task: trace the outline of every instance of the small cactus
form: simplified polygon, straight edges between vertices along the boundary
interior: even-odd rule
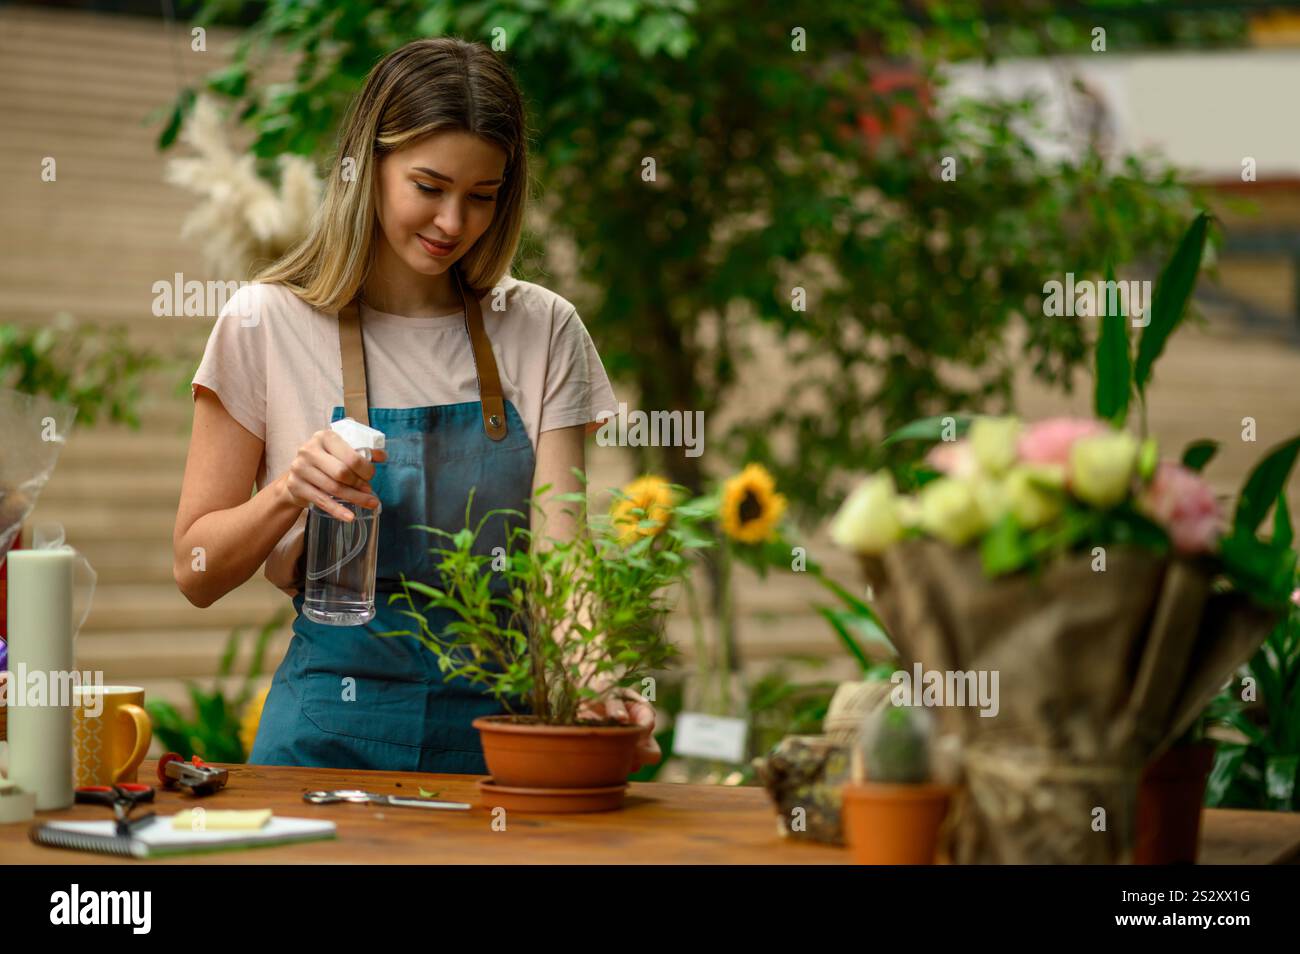
[[[867,783],[917,784],[929,782],[931,778],[930,746],[931,718],[928,712],[921,707],[887,704],[865,715],[858,740]]]

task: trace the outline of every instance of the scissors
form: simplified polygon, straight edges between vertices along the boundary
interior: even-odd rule
[[[152,786],[134,783],[119,783],[112,786],[80,786],[75,791],[75,799],[76,803],[110,805],[113,809],[116,822],[116,830],[119,835],[131,835],[135,829],[140,827],[155,817],[156,813],[152,811],[135,818],[129,817],[137,804],[154,801],[155,791]]]
[[[468,803],[426,799],[422,798],[406,798],[361,790],[306,791],[303,795],[303,800],[315,804],[329,804],[341,802],[368,803],[396,807],[410,807],[451,810],[468,810],[473,807]]]

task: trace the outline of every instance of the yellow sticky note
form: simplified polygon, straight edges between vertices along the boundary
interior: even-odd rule
[[[272,817],[272,809],[252,810],[209,810],[200,808],[183,810],[172,818],[172,828],[176,830],[202,831],[207,830],[255,830],[264,827]]]

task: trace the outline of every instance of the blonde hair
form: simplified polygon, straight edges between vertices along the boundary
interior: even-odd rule
[[[323,199],[313,218],[306,238],[253,277],[253,281],[284,284],[307,303],[323,311],[336,312],[355,297],[374,262],[376,217],[376,168],[382,156],[433,133],[447,130],[466,131],[500,147],[508,157],[491,225],[455,266],[471,289],[486,290],[507,274],[519,244],[528,192],[527,133],[521,94],[508,67],[485,45],[449,37],[415,40],[388,54],[371,70],[345,116]],[[343,174],[346,159],[354,159],[355,176],[346,181]]]

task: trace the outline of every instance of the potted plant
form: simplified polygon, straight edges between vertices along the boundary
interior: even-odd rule
[[[436,655],[441,671],[481,687],[506,709],[506,714],[476,718],[490,777],[479,784],[487,803],[525,811],[596,811],[620,807],[643,727],[590,717],[590,709],[628,687],[652,688],[650,673],[663,667],[675,651],[664,636],[669,593],[691,569],[690,552],[710,544],[697,527],[713,514],[705,501],[686,498],[685,488],[670,484],[671,496],[652,507],[624,507],[611,514],[587,516],[586,491],[556,495],[552,499],[572,505],[582,530],[568,539],[554,539],[520,519],[508,521],[504,553],[479,545],[489,519],[525,517],[518,511],[496,508],[471,525],[472,492],[466,505],[466,527],[454,533],[431,527],[421,528],[444,539],[433,551],[438,563],[434,582],[406,580],[391,600],[408,604],[405,613],[418,624],[415,630],[380,635],[413,635]],[[427,624],[431,610],[450,610],[455,622],[436,629]],[[532,502],[535,513],[543,513],[539,499],[550,486],[538,489]]]
[[[946,816],[951,792],[950,787],[933,782],[930,749],[931,719],[922,707],[890,705],[871,711],[864,719],[856,744],[860,762],[854,764],[853,781],[844,784],[842,792],[844,833],[856,864],[933,864],[941,826]]]

